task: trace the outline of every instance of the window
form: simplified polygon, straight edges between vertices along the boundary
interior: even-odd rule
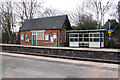
[[[54,41],[53,34],[54,33],[50,32],[50,42],[53,42]]]
[[[94,38],[94,42],[99,42],[99,38]]]
[[[79,37],[82,37],[82,34],[79,34]]]
[[[37,32],[37,40],[44,40],[44,32]]]
[[[89,42],[89,38],[84,38],[84,42]]]
[[[84,37],[89,37],[89,35],[88,34],[84,34]]]
[[[25,41],[27,41],[28,37],[27,38],[27,34],[25,34]]]
[[[30,38],[29,34],[25,33],[25,40],[23,41],[28,42],[29,42]]]
[[[104,42],[104,38],[101,38],[101,42]]]
[[[70,37],[78,37],[78,34],[70,34]]]
[[[72,38],[71,37],[70,42],[78,42],[78,38]]]
[[[99,37],[99,34],[94,34],[94,37]]]
[[[93,34],[90,34],[90,37],[93,37]]]
[[[82,39],[84,38],[79,38],[79,41],[82,42],[83,40]]]
[[[90,38],[90,42],[93,42],[93,38]]]

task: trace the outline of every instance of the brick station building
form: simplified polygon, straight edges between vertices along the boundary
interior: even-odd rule
[[[61,16],[45,17],[45,18],[29,19],[25,21],[23,25],[20,29],[20,40],[22,41],[20,41],[22,45],[26,45],[41,46],[66,46],[64,45],[68,44],[68,38],[65,36],[67,36],[66,34],[66,30],[70,30],[72,29],[67,15],[61,15]]]

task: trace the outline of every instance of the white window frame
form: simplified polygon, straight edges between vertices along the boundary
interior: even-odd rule
[[[44,32],[37,32],[37,40],[44,40]]]

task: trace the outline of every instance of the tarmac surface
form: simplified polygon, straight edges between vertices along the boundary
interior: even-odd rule
[[[117,64],[100,63],[96,62],[82,61],[74,60],[64,59],[54,58],[38,56],[27,55],[19,54],[10,53],[0,52],[0,55],[2,55],[2,78],[118,78],[118,68],[119,68]]]

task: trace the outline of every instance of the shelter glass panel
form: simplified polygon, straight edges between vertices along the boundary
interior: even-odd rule
[[[84,37],[89,37],[89,35],[88,34],[84,34]]]
[[[78,37],[78,34],[70,34],[70,37]]]
[[[94,42],[99,42],[99,38],[94,38]]]
[[[70,38],[70,42],[78,42],[78,38]]]

